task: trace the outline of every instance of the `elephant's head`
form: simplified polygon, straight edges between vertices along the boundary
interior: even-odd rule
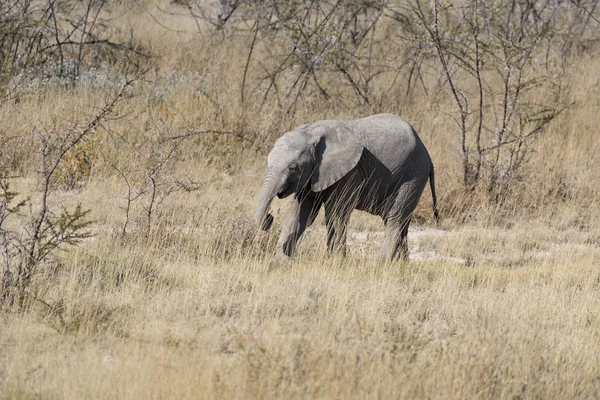
[[[267,175],[260,193],[256,213],[256,218],[259,226],[264,230],[268,230],[273,222],[273,216],[267,212],[271,202],[275,195],[282,199],[293,193],[311,190],[316,193],[324,190],[332,185],[344,176],[357,165],[363,150],[363,146],[346,122],[340,121],[322,121],[311,125],[303,126],[287,133],[278,139],[268,157],[268,164]]]

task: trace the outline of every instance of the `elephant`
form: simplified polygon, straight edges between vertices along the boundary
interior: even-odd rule
[[[300,126],[284,134],[276,141],[272,150],[268,156],[266,177],[259,195],[256,210],[256,220],[260,228],[265,231],[269,230],[273,222],[273,217],[268,211],[274,196],[282,199],[294,194],[293,202],[282,225],[275,258],[289,261],[303,232],[313,223],[321,207],[325,208],[325,221],[327,229],[327,248],[329,252],[346,254],[346,232],[351,213],[355,208],[382,217],[385,225],[385,233],[380,252],[381,260],[408,260],[407,234],[411,216],[429,179],[433,202],[433,212],[437,222],[438,216],[433,163],[424,145],[411,125],[399,116],[388,114],[379,114],[355,120],[324,120]]]

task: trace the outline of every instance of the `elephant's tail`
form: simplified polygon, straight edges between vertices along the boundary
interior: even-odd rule
[[[435,187],[435,180],[434,167],[432,161],[431,164],[429,178],[430,187],[432,195],[433,205],[433,210],[435,218],[437,224],[439,221],[439,215],[437,203],[437,199]]]

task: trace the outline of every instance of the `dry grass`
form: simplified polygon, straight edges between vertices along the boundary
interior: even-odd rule
[[[268,234],[258,233],[251,218],[270,142],[286,127],[317,119],[361,116],[348,109],[330,109],[317,99],[308,99],[292,120],[286,120],[272,103],[258,113],[258,91],[242,108],[238,84],[248,38],[227,44],[217,37],[198,40],[194,23],[158,13],[165,26],[189,31],[183,34],[162,29],[147,14],[157,12],[151,3],[124,4],[134,9],[114,21],[118,25],[133,28],[143,47],[162,56],[157,65],[121,105],[122,118],[111,121],[79,150],[86,155],[64,164],[51,200],[53,205],[70,205],[80,202],[93,211],[95,237],[59,255],[37,276],[32,291],[37,299],[26,313],[0,313],[0,398],[440,398],[600,398],[600,234],[598,137],[600,88],[597,76],[600,60],[593,58],[569,68],[570,99],[578,105],[562,114],[536,142],[525,179],[501,204],[489,202],[483,193],[462,193],[454,125],[439,103],[431,105],[423,95],[383,105],[383,110],[403,115],[413,123],[434,158],[443,221],[440,227],[432,230],[429,193],[427,189],[410,234],[411,263],[381,264],[375,260],[383,225],[376,218],[358,212],[353,216],[348,258],[327,257],[321,216],[303,239],[293,265],[267,272],[267,259],[272,256],[278,225]],[[15,104],[0,108],[0,131],[22,138],[17,145],[3,145],[2,160],[20,175],[16,188],[35,199],[38,191],[34,129],[61,130],[76,118],[84,120],[107,96],[92,83],[83,82],[75,89],[38,87]],[[202,128],[244,129],[248,138],[206,136],[187,139],[162,176],[166,183],[178,179],[196,182],[198,190],[173,192],[155,211],[150,232],[144,233],[146,198],[134,202],[127,235],[122,239],[126,186],[113,167],[126,171],[134,186],[144,183],[144,170],[171,147],[159,139]],[[276,224],[285,212],[285,202],[274,202]],[[160,7],[175,7],[164,0]]]

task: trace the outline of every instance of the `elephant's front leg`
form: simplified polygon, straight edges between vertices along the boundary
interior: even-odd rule
[[[277,247],[277,257],[287,258],[291,257],[296,247],[298,240],[308,226],[310,226],[315,219],[321,205],[321,201],[314,197],[307,197],[301,200],[295,197],[286,216],[278,242]]]
[[[330,201],[325,204],[325,218],[327,229],[327,248],[330,253],[338,253],[344,256],[346,255],[346,242],[347,226],[351,215],[352,207],[346,202],[341,203],[338,199],[337,201]]]

